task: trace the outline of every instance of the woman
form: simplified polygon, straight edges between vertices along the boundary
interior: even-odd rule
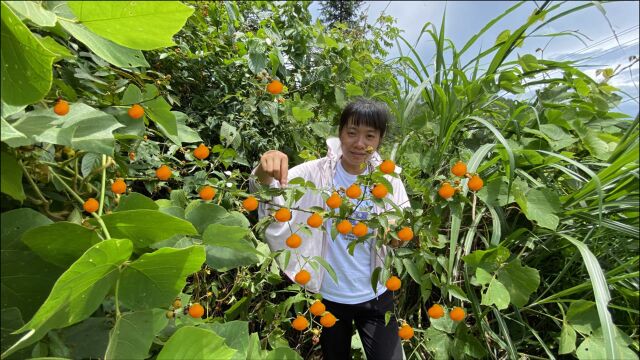
[[[349,254],[347,247],[355,236],[337,234],[334,240],[331,234],[332,220],[325,220],[325,232],[320,229],[311,229],[311,236],[301,234],[303,241],[297,251],[308,257],[321,256],[333,267],[339,281],[335,283],[322,266],[317,271],[293,254],[284,272],[292,279],[303,268],[311,273],[311,280],[306,285],[307,290],[321,294],[327,310],[339,319],[333,327],[323,329],[320,340],[325,359],[350,359],[352,328],[354,320],[368,359],[403,359],[403,354],[396,319],[392,318],[385,327],[385,313],[393,310],[393,294],[384,287],[381,278],[375,292],[371,284],[371,275],[376,267],[384,267],[383,262],[388,250],[386,245],[377,250],[370,240],[356,246],[353,255]],[[385,104],[365,99],[359,99],[347,105],[340,116],[339,137],[327,139],[328,152],[326,157],[304,163],[289,170],[287,156],[280,151],[272,150],[265,152],[253,173],[261,185],[272,187],[285,187],[290,179],[300,177],[313,182],[318,190],[306,192],[293,208],[306,209],[315,206],[329,210],[321,195],[321,191],[332,191],[341,187],[346,189],[356,181],[358,176],[374,170],[383,161],[376,151],[383,138],[390,116]],[[272,251],[286,249],[285,240],[300,224],[304,224],[311,213],[293,210],[289,224],[274,222],[267,228],[265,236]],[[409,207],[406,191],[398,177],[386,176],[394,190],[387,195],[398,207]],[[361,203],[350,218],[365,220],[388,209],[383,209],[369,201],[358,202],[354,200],[354,204]],[[275,206],[260,203],[259,217],[267,216],[280,205],[284,207],[284,198],[276,197],[271,202]],[[253,192],[258,188],[258,183],[253,179],[249,185]],[[363,187],[362,192],[370,191]]]

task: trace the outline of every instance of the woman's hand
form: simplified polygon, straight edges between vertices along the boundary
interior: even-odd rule
[[[288,179],[288,159],[287,155],[277,150],[270,150],[261,155],[260,163],[256,171],[256,175],[261,183],[266,185],[270,184],[273,178],[279,181],[282,186],[286,186]]]

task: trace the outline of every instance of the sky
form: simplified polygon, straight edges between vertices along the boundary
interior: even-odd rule
[[[629,57],[634,56],[639,57],[639,1],[622,1],[601,4],[606,16],[595,6],[570,14],[551,23],[538,31],[538,35],[572,31],[579,33],[583,43],[573,36],[549,37],[530,38],[512,54],[514,60],[517,55],[530,54],[552,60],[583,60],[578,63],[582,71],[599,81],[601,77],[596,76],[596,70],[609,67],[616,68],[619,64],[621,69],[630,65]],[[397,27],[402,30],[402,36],[414,46],[425,23],[430,22],[440,29],[443,13],[446,8],[445,33],[459,51],[468,40],[478,32],[490,21],[517,3],[502,1],[366,1],[361,8],[367,14],[369,23],[373,23],[382,12],[395,18]],[[476,42],[466,53],[470,56],[476,56],[480,49],[486,49],[493,45],[499,34],[504,30],[514,31],[524,23],[536,7],[536,2],[530,0],[499,21]],[[627,93],[618,108],[619,111],[635,117],[639,110],[638,101],[640,82],[640,67],[638,62],[609,81],[610,85],[614,86]],[[430,37],[424,34],[415,48],[424,60],[432,61],[435,47]],[[310,5],[310,10],[315,20],[319,15],[319,3],[315,1]],[[571,1],[564,4],[560,9],[568,9],[589,2],[575,2]],[[401,51],[396,47],[390,50],[389,58],[398,57]],[[540,48],[544,49],[543,53],[535,50]],[[526,97],[531,94],[520,95]]]

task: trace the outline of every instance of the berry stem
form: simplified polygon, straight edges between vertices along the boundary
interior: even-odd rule
[[[98,216],[102,216],[103,212],[104,202],[105,193],[106,181],[106,171],[107,157],[104,153],[102,156],[102,167],[101,165],[102,171],[101,185],[100,198]]]

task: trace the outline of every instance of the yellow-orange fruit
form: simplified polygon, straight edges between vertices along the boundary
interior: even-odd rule
[[[290,220],[291,218],[291,213],[289,209],[285,208],[280,208],[275,212],[274,216],[277,221],[282,222],[286,222]]]
[[[179,299],[175,299],[172,305],[174,309],[177,309],[182,308],[182,303],[180,299],[178,298]]]
[[[359,185],[355,184],[352,184],[348,189],[347,187],[346,193],[347,197],[354,199],[355,199],[359,198],[362,194],[362,191]]]
[[[451,171],[453,174],[459,177],[460,177],[464,176],[467,172],[467,168],[466,164],[461,161],[458,161],[457,163],[452,166]]]
[[[258,202],[256,198],[252,196],[250,196],[243,200],[243,207],[248,211],[254,211],[258,206]]]
[[[408,340],[412,338],[414,336],[414,332],[413,328],[409,325],[405,323],[400,328],[398,332],[399,337],[404,340]]]
[[[388,290],[392,291],[396,291],[400,289],[401,287],[401,281],[398,277],[394,276],[391,276],[386,282],[386,284],[385,284]]]
[[[367,225],[361,222],[359,222],[353,227],[352,232],[355,236],[360,237],[364,236],[368,233],[368,229]]]
[[[92,213],[98,210],[99,206],[99,202],[94,198],[90,198],[86,200],[83,205],[84,210],[90,213]]]
[[[296,283],[297,283],[304,286],[307,283],[311,280],[311,274],[307,271],[303,269],[304,270],[301,270],[296,274],[294,279]]]
[[[126,192],[127,186],[123,179],[118,179],[111,185],[111,189],[114,194],[122,194]]]
[[[460,307],[454,307],[450,312],[449,314],[450,318],[454,321],[462,321],[465,317],[466,315],[464,309]]]
[[[327,199],[326,203],[328,207],[333,209],[338,208],[340,207],[342,203],[342,199],[337,192],[335,192]]]
[[[168,180],[172,175],[172,171],[167,165],[163,165],[157,169],[156,172],[156,176],[159,180],[164,181]]]
[[[68,102],[64,100],[61,99],[57,101],[57,102],[54,106],[53,110],[57,115],[62,116],[66,115],[69,111],[70,107]]]
[[[216,190],[212,187],[207,185],[202,187],[199,192],[199,195],[202,200],[208,201],[213,199],[216,193]]]
[[[193,152],[194,157],[195,157],[200,160],[206,159],[209,156],[210,152],[208,147],[203,144],[200,144]]]
[[[144,108],[138,104],[133,104],[128,110],[128,114],[130,117],[134,119],[138,119],[144,116]]]
[[[266,89],[270,94],[275,95],[280,94],[283,90],[283,85],[280,81],[276,80],[272,80],[267,86]]]
[[[199,303],[195,303],[190,306],[188,311],[190,316],[194,318],[200,318],[204,315],[205,311],[204,307],[200,304]]]
[[[386,174],[390,174],[394,172],[395,170],[395,163],[391,160],[384,160],[380,165],[379,167],[380,171]]]
[[[482,189],[483,185],[483,181],[478,175],[474,175],[469,179],[468,184],[467,183],[469,189],[473,191],[478,191]]]
[[[443,199],[447,199],[451,198],[454,194],[455,193],[455,189],[453,188],[449,182],[444,182],[441,186],[438,191],[439,196],[443,198]]]
[[[335,325],[337,319],[336,318],[332,313],[328,312],[326,314],[321,317],[320,322],[323,327],[329,328]]]
[[[304,330],[308,327],[309,323],[307,319],[303,316],[302,315],[298,315],[292,322],[292,327],[297,330],[299,331],[303,331]]]
[[[352,225],[350,221],[346,220],[343,220],[336,225],[336,228],[339,233],[344,235],[347,234],[352,231]]]
[[[383,184],[376,184],[371,192],[373,196],[379,199],[381,199],[385,197],[388,193],[388,191],[387,187]]]
[[[444,310],[441,305],[437,304],[433,304],[428,310],[428,316],[434,319],[438,319],[444,316]]]
[[[300,236],[296,234],[293,234],[286,239],[286,245],[291,248],[298,248],[301,244],[302,240]]]
[[[403,227],[397,234],[398,238],[403,241],[409,241],[413,238],[414,234],[410,227]]]
[[[310,311],[313,315],[318,316],[322,315],[325,311],[326,309],[325,305],[319,300],[316,300],[312,305],[310,308]]]
[[[322,216],[317,213],[313,213],[307,220],[307,223],[310,227],[317,228],[321,226],[323,222],[323,220]]]

